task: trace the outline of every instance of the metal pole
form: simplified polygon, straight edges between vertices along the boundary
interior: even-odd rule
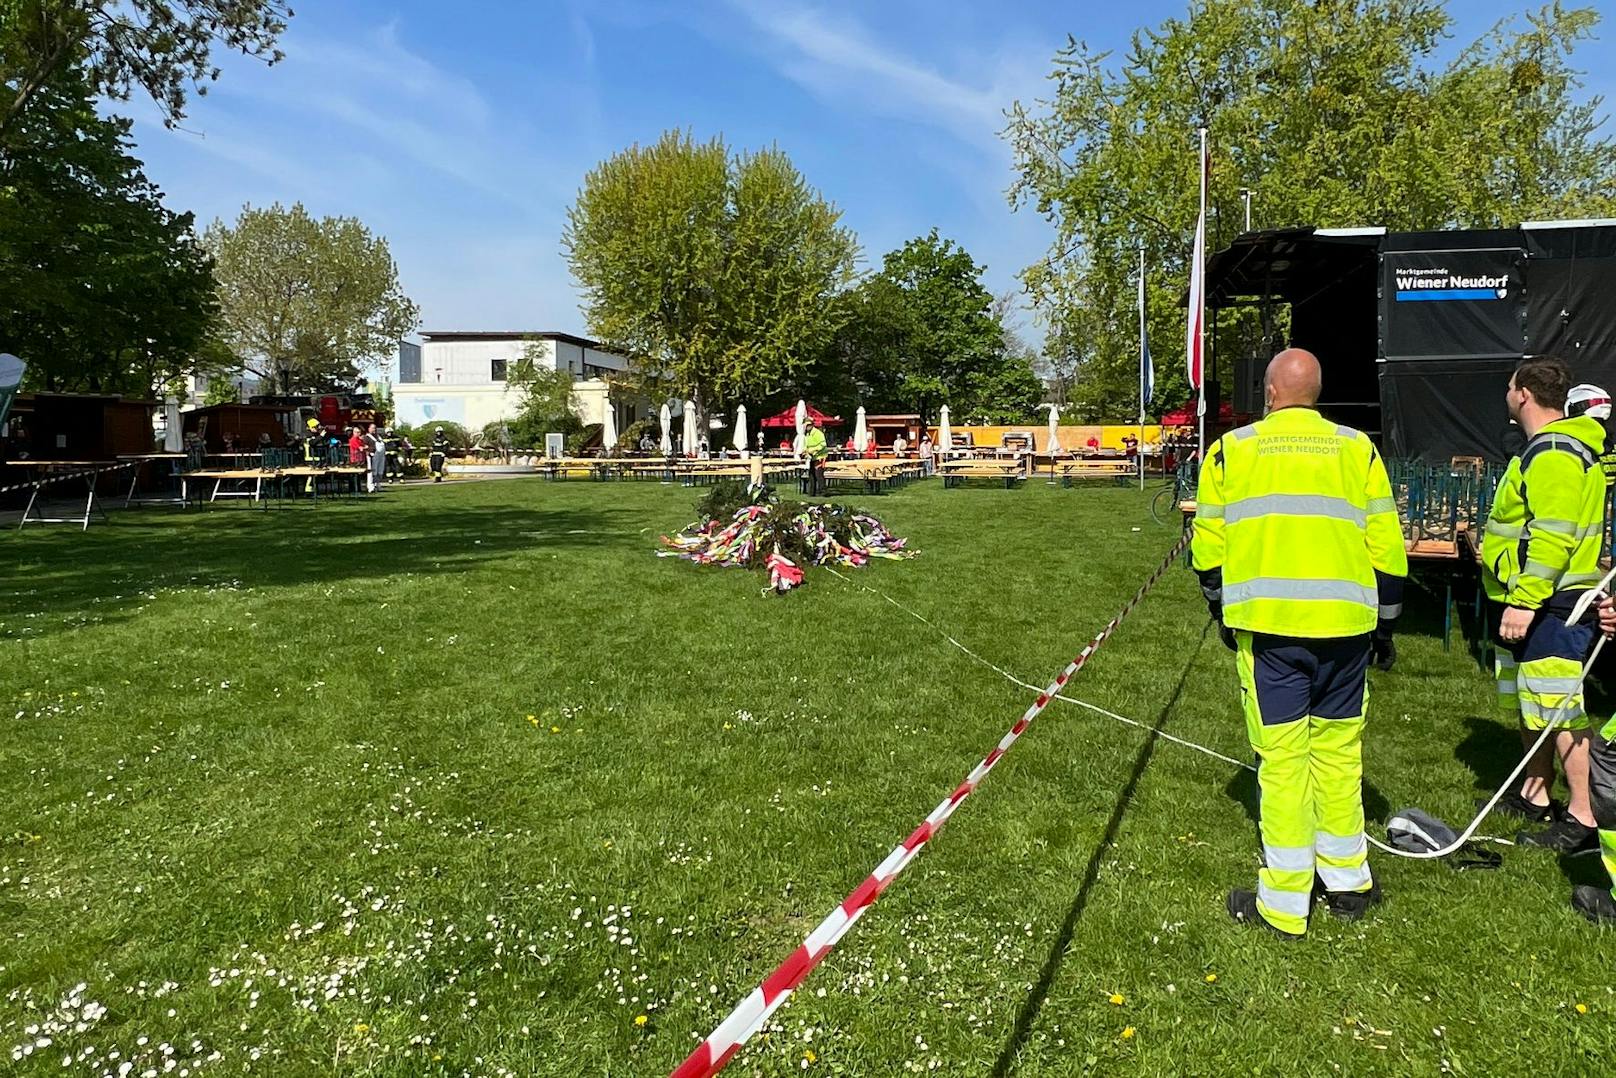
[[[1250,232],[1252,227],[1251,208],[1253,193],[1250,188],[1241,188],[1240,195],[1244,204],[1244,214],[1245,232]]]
[[[1201,358],[1200,384],[1198,388],[1198,461],[1204,460],[1206,416],[1206,398],[1205,385],[1208,373],[1205,361],[1205,300],[1206,282],[1204,276],[1204,242],[1203,238],[1202,264],[1199,268],[1202,273],[1202,285],[1198,299],[1199,304],[1198,341]],[[1199,130],[1200,140],[1199,170],[1200,174],[1200,216],[1197,229],[1204,236],[1207,207],[1207,150],[1208,130],[1204,127]]]
[[[1139,338],[1140,342],[1139,357],[1139,438],[1136,451],[1140,490],[1143,491],[1145,484],[1145,375],[1145,358],[1147,352],[1145,290],[1145,264],[1144,243],[1142,239],[1138,242],[1138,255],[1139,277],[1138,281],[1139,317]]]

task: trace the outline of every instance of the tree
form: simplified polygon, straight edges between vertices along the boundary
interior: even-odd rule
[[[555,432],[571,435],[582,430],[584,425],[577,414],[579,408],[572,373],[553,368],[548,350],[542,342],[532,342],[513,367],[508,378],[508,387],[520,393],[521,399],[517,414],[507,425],[510,444],[519,448],[543,447],[545,434]]]
[[[1212,146],[1210,248],[1229,241],[1240,228],[1240,188],[1252,189],[1260,227],[1384,225],[1394,230],[1505,226],[1527,219],[1610,215],[1616,211],[1616,146],[1600,133],[1599,99],[1578,103],[1579,74],[1569,62],[1577,43],[1590,39],[1598,18],[1591,10],[1551,7],[1496,28],[1443,64],[1438,55],[1453,23],[1442,0],[1368,0],[1303,3],[1296,0],[1196,0],[1187,16],[1138,32],[1120,61],[1071,40],[1056,56],[1049,100],[1012,107],[1007,132],[1021,175],[1011,191],[1012,205],[1036,209],[1056,226],[1049,257],[1024,271],[1023,281],[1051,324],[1052,336],[1080,373],[1074,392],[1086,412],[1128,418],[1137,395],[1136,248],[1142,240],[1148,257],[1148,324],[1157,368],[1157,401],[1175,403],[1189,395],[1182,363],[1185,318],[1181,307],[1198,198],[1195,129],[1207,125]],[[1249,313],[1227,312],[1219,325],[1226,352],[1259,348],[1260,329]]]
[[[825,348],[837,326],[836,293],[850,281],[857,249],[852,233],[839,225],[840,212],[811,189],[783,152],[775,148],[732,156],[720,138],[698,144],[687,133],[670,131],[649,147],[633,146],[591,170],[570,213],[562,244],[583,298],[589,331],[613,349],[631,356],[641,374],[668,380],[673,390],[708,407],[765,396],[796,379]]]
[[[935,229],[885,256],[881,271],[863,281],[846,302],[847,320],[832,350],[822,382],[834,385],[838,372],[858,402],[875,409],[915,409],[928,419],[946,402],[956,418],[1016,423],[1032,418],[1044,390],[1033,368],[1031,352],[1005,324],[1004,310],[981,282],[982,269],[961,246],[940,238]]]
[[[276,64],[284,56],[275,45],[293,11],[275,0],[0,0],[0,143],[5,140],[40,93],[67,69],[81,66],[91,92],[122,100],[137,86],[150,95],[171,127],[183,119],[188,90],[202,96],[221,71],[211,62],[214,44]]]
[[[245,208],[233,227],[216,220],[203,237],[213,255],[221,308],[222,336],[245,367],[285,392],[324,392],[356,383],[361,361],[393,353],[399,340],[418,326],[418,308],[403,294],[386,240],[373,234],[355,217],[312,218],[300,203],[287,209],[277,204],[266,209]]]
[[[86,390],[146,394],[168,387],[190,369],[207,368],[216,313],[210,261],[193,233],[191,215],[170,213],[130,150],[129,121],[102,117],[80,72],[70,69],[36,94],[36,104],[14,129],[12,141],[0,147],[0,348],[28,358],[30,384],[54,390]]]

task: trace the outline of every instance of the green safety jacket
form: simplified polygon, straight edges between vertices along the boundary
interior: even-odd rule
[[[1484,587],[1490,599],[1523,609],[1570,608],[1578,593],[1600,580],[1599,556],[1602,547],[1606,485],[1598,459],[1604,449],[1605,433],[1599,421],[1583,416],[1549,422],[1534,436],[1520,456],[1512,459],[1496,490],[1482,542]]]
[[[804,444],[803,449],[806,456],[815,460],[822,459],[828,455],[826,437],[821,429],[815,427],[809,429],[804,436]]]
[[[1401,612],[1408,557],[1386,468],[1367,435],[1328,420],[1311,408],[1290,407],[1223,436],[1210,448],[1200,474],[1191,555],[1212,613],[1229,628],[1281,636],[1324,639],[1350,637],[1386,629]]]

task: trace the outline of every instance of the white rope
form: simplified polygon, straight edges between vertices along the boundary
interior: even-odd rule
[[[962,653],[1019,687],[1037,694],[1043,693],[1043,688],[1024,681],[980,655],[920,614],[882,593],[859,582],[852,580],[829,566],[823,566],[826,570],[845,582],[882,599],[935,631]],[[1098,713],[1126,725],[1149,731],[1156,736],[1230,764],[1255,772],[1255,765],[1228,756],[1213,749],[1154,728],[1148,724],[1120,715],[1086,701],[1056,693],[1054,699]]]
[[[1441,849],[1429,851],[1406,851],[1389,845],[1364,832],[1367,841],[1381,851],[1394,856],[1418,860],[1438,859],[1455,852],[1471,839],[1503,845],[1515,845],[1511,840],[1493,836],[1476,836],[1475,831],[1517,779],[1530,760],[1565,716],[1573,692],[1567,695],[1531,748],[1456,840]],[[1026,682],[981,656],[919,613],[881,592],[851,579],[828,566],[823,567],[834,576],[883,600],[932,629],[965,655],[1021,688],[1040,694],[1044,689]],[[1208,756],[1255,773],[1259,769],[1253,764],[1230,757],[1216,750],[1120,715],[1088,702],[1056,693],[1053,698],[1094,712]],[[1594,598],[1608,587],[1616,572],[1614,567],[1595,589],[1588,591],[1567,618],[1567,624],[1573,624],[1581,618]],[[1605,643],[1601,634],[1582,671],[1578,686],[1578,693]]]

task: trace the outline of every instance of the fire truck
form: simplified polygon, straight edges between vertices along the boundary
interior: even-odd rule
[[[297,409],[299,427],[306,429],[308,420],[315,419],[323,435],[345,435],[348,429],[355,426],[363,427],[372,423],[385,427],[388,413],[367,393],[331,393],[311,395],[264,395],[250,397],[250,403],[274,405]]]

